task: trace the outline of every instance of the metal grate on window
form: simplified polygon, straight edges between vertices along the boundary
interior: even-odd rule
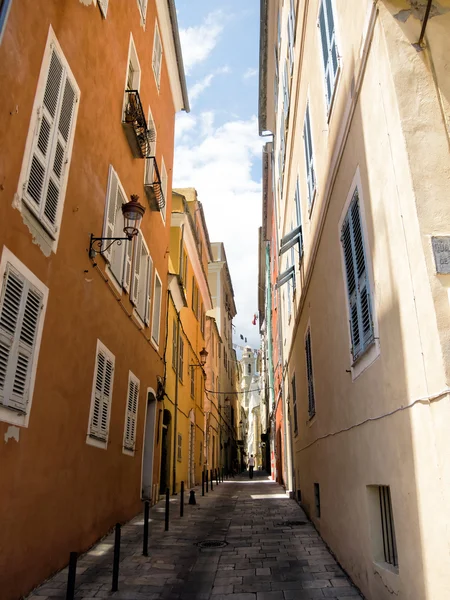
[[[397,567],[398,563],[396,541],[392,507],[390,490],[389,486],[379,486],[379,493],[380,511],[382,532],[383,544],[384,558],[387,563]]]

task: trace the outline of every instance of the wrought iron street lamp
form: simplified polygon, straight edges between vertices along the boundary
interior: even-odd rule
[[[200,362],[197,364],[193,363],[189,365],[190,367],[194,368],[199,367],[203,368],[205,366],[208,353],[204,346],[203,348],[199,353],[200,358]]]
[[[115,243],[121,245],[122,241],[126,240],[130,241],[138,234],[142,218],[145,212],[145,207],[140,204],[138,195],[131,195],[131,199],[129,202],[122,204],[122,212],[124,219],[124,229],[125,237],[95,237],[92,233],[90,237],[89,256],[93,260],[97,254],[102,254],[107,250]]]

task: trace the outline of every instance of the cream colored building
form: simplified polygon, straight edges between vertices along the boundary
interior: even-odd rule
[[[281,313],[285,395],[289,397],[288,432],[292,437],[291,486],[323,537],[367,599],[382,600],[393,597],[411,600],[448,600],[450,596],[450,444],[447,437],[450,418],[450,201],[450,135],[450,1],[295,0],[282,2],[263,0],[261,28],[260,130],[274,133],[273,178],[280,258],[277,296]]]

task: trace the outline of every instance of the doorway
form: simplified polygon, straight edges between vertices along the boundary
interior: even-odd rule
[[[164,494],[170,483],[170,461],[171,427],[171,421],[172,417],[170,412],[166,408],[163,414],[162,437],[161,460],[160,492],[160,494]]]
[[[148,392],[147,397],[147,408],[144,438],[143,466],[142,469],[142,498],[145,500],[152,500],[153,469],[154,452],[155,440],[156,405],[156,399],[153,392]]]

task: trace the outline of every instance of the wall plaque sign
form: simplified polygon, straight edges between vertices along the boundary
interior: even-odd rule
[[[432,245],[435,261],[437,273],[446,274],[450,274],[450,236],[443,236],[439,237],[432,237]]]

